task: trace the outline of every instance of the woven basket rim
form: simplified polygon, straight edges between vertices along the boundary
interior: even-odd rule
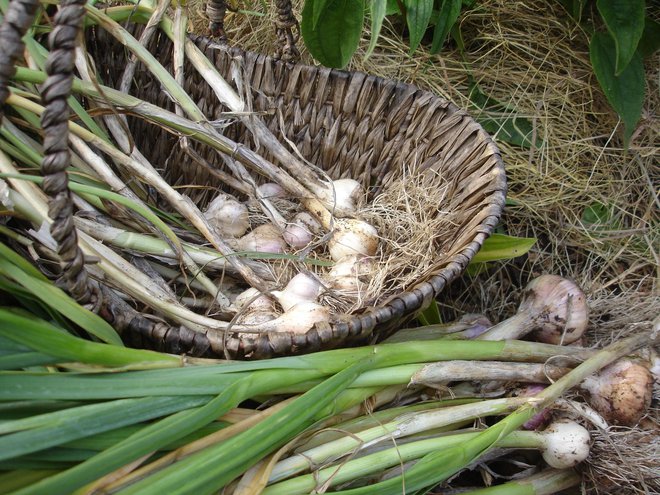
[[[409,288],[394,294],[385,301],[373,307],[358,309],[359,314],[335,315],[336,321],[317,325],[304,334],[284,331],[268,331],[248,336],[237,331],[224,331],[209,330],[204,334],[213,353],[245,358],[310,352],[366,340],[375,336],[374,331],[393,326],[400,327],[400,323],[413,317],[417,312],[430,304],[448,284],[459,276],[497,224],[505,204],[506,188],[506,178],[500,153],[493,140],[469,114],[444,98],[411,84],[366,74],[358,71],[349,71],[282,61],[266,55],[235,47],[228,47],[203,36],[189,35],[190,39],[202,49],[224,52],[229,56],[253,59],[267,67],[276,67],[280,70],[313,75],[314,80],[322,75],[334,80],[356,77],[361,79],[361,89],[367,81],[371,83],[394,84],[408,95],[427,98],[445,105],[449,115],[466,119],[466,126],[472,126],[480,144],[485,143],[484,153],[493,164],[488,160],[489,174],[488,203],[479,210],[480,221],[474,227],[474,234],[466,245],[443,261],[444,266]],[[171,327],[170,332],[184,331],[186,327]],[[195,340],[202,338],[196,331]],[[168,335],[168,340],[172,340],[174,335]]]

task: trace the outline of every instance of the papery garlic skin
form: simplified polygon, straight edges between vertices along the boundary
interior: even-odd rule
[[[373,259],[364,257],[357,255],[349,255],[339,260],[335,264],[324,278],[324,280],[329,288],[333,289],[358,298],[362,296],[368,288],[370,276],[375,272],[376,267]]]
[[[235,307],[239,313],[236,322],[245,325],[255,325],[273,320],[277,318],[278,314],[275,307],[275,302],[267,296],[254,288],[249,288],[237,296],[234,302]]]
[[[316,324],[329,321],[330,317],[330,309],[315,302],[302,302],[297,304],[290,309],[273,320],[267,322],[259,327],[260,331],[305,333],[313,328]]]
[[[377,229],[368,223],[363,221],[351,219],[335,219],[332,235],[328,243],[328,250],[332,259],[338,261],[348,256],[357,255],[368,257],[375,255],[379,246]]]
[[[267,199],[280,198],[284,198],[288,196],[288,194],[283,187],[276,183],[268,182],[270,183],[265,183],[257,187],[257,189],[260,196]]]
[[[284,240],[292,247],[298,249],[306,247],[313,239],[315,234],[319,233],[321,230],[321,224],[313,218],[308,212],[301,212],[296,214],[290,223],[288,223],[284,231],[283,236]]]
[[[316,301],[322,289],[321,283],[313,277],[304,273],[299,273],[291,279],[282,291],[272,291],[272,294],[280,304],[285,312],[289,310],[296,305],[303,302],[312,302]]]
[[[588,432],[585,428],[571,420],[565,419],[561,419],[554,422],[550,425],[541,433],[544,439],[545,447],[542,453],[543,459],[552,467],[558,469],[567,469],[575,466],[587,458],[590,451],[590,436]]]
[[[207,221],[222,234],[232,237],[239,237],[244,235],[250,226],[247,206],[230,195],[225,193],[219,193],[207,207],[203,214]]]
[[[257,227],[247,234],[237,240],[238,248],[243,251],[250,251],[266,253],[282,253],[286,250],[286,245],[279,230],[271,224],[265,224]]]
[[[558,345],[571,343],[580,339],[588,325],[588,308],[585,294],[575,283],[567,279],[554,275],[542,275],[531,281],[525,288],[523,299],[518,309],[518,313],[526,312],[533,316],[536,329],[533,333],[533,338],[540,342]]]
[[[364,192],[360,183],[353,179],[345,178],[332,181],[333,182],[335,205],[338,209],[346,211],[355,211],[364,196]]]
[[[634,426],[647,412],[651,403],[653,391],[653,375],[646,366],[628,359],[622,359],[605,368],[595,375],[589,377],[579,386],[589,393],[589,403],[608,423],[626,426]]]

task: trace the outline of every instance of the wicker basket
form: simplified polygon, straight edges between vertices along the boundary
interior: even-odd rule
[[[353,177],[375,193],[384,184],[399,179],[403,162],[414,153],[420,167],[438,170],[449,183],[451,200],[447,208],[459,212],[460,232],[439,257],[431,274],[377,307],[365,308],[333,324],[318,326],[303,335],[286,332],[258,334],[248,337],[224,336],[212,331],[203,334],[180,327],[152,326],[146,329],[136,324],[126,339],[131,345],[202,356],[220,355],[235,358],[261,358],[313,351],[369,341],[402,325],[430,303],[445,287],[461,273],[497,223],[504,204],[506,184],[500,153],[492,140],[468,114],[447,101],[413,86],[360,73],[287,63],[262,55],[217,45],[205,38],[195,38],[196,43],[228,79],[232,64],[239,64],[255,110],[264,114],[263,119],[276,136],[281,134],[280,123],[285,122],[284,132],[306,159],[323,168],[332,178]],[[205,168],[193,165],[177,144],[177,138],[135,119],[131,124],[137,147],[154,163],[166,164],[166,177],[172,185],[216,185],[216,180]],[[125,50],[99,31],[88,42],[88,48],[93,52],[104,83],[113,86],[125,64]],[[187,68],[186,89],[209,118],[219,118],[223,109],[209,86],[192,68]],[[137,69],[133,91],[136,96],[166,108],[172,108],[171,102],[160,86],[146,70]],[[172,44],[162,35],[148,49],[166,64],[171,58]],[[241,124],[233,124],[225,133],[232,139],[255,149],[251,135]],[[215,152],[200,146],[195,151],[215,166],[222,167]],[[202,206],[209,198],[195,188],[182,190]],[[262,149],[256,148],[267,159],[273,158]]]

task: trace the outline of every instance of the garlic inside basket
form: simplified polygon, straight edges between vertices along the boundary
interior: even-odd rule
[[[181,277],[181,260],[174,256],[145,256],[138,264],[166,285],[177,301],[207,319],[194,321],[194,332],[220,331],[210,345],[217,354],[220,346],[245,357],[287,353],[284,343],[273,343],[272,332],[310,335],[310,330],[318,330],[314,343],[292,337],[298,347],[310,344],[309,350],[340,345],[342,339],[370,337],[374,328],[399,323],[429,302],[449,282],[459,275],[496,223],[504,203],[505,179],[499,152],[489,136],[466,113],[434,95],[405,84],[366,75],[284,63],[264,56],[220,47],[201,38],[194,41],[247,103],[245,112],[237,114],[221,104],[210,84],[186,62],[184,88],[207,119],[207,134],[220,134],[235,143],[229,155],[182,133],[176,134],[133,114],[143,110],[125,107],[135,146],[179,194],[190,199],[211,229],[211,237],[183,220],[175,229],[208,280],[212,279],[217,295],[202,278]],[[104,85],[118,87],[126,53],[100,29],[87,42]],[[169,95],[147,69],[138,64],[129,94],[174,113],[175,107]],[[171,71],[172,43],[160,35],[147,48]],[[177,217],[176,204],[157,193],[152,206]],[[230,339],[258,339],[267,332],[269,351],[261,344],[241,346]],[[234,254],[220,256],[212,236],[217,235]],[[299,165],[286,162],[278,145]],[[273,168],[258,169],[261,162],[273,164]],[[267,132],[255,132],[257,120]],[[174,321],[187,327],[185,317]],[[319,327],[334,329],[323,334]],[[335,341],[326,346],[329,334]]]

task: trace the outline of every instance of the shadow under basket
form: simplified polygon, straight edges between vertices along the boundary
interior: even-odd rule
[[[402,178],[405,169],[413,163],[418,170],[431,172],[442,177],[445,185],[445,212],[452,212],[453,230],[433,254],[433,264],[420,278],[377,304],[342,315],[303,334],[288,332],[268,332],[248,335],[224,334],[213,330],[198,332],[177,325],[168,326],[161,332],[140,332],[139,327],[123,337],[129,345],[198,356],[255,359],[310,352],[370,342],[399,328],[431,303],[450,282],[460,275],[498,222],[505,201],[506,179],[499,151],[490,136],[465,112],[446,100],[407,84],[359,73],[282,62],[263,55],[220,46],[205,38],[192,38],[227,80],[231,80],[232,68],[238,68],[253,111],[257,112],[279,140],[284,133],[305,159],[323,169],[334,179],[348,177],[359,180],[372,197]],[[132,117],[130,123],[136,146],[154,165],[165,170],[164,177],[202,208],[211,200],[217,186],[227,191],[206,167],[197,165],[181,148],[178,137]],[[126,51],[100,30],[91,33],[87,48],[94,54],[100,77],[107,86],[116,86],[126,63]],[[185,66],[185,89],[209,120],[222,119],[224,108],[203,78],[190,66]],[[173,111],[173,104],[156,79],[141,64],[136,71],[131,93],[135,96]],[[254,150],[268,160],[275,160],[264,148],[255,146],[252,136],[240,122],[234,122],[222,131],[226,136]],[[171,71],[172,43],[161,35],[147,48]],[[195,142],[194,149],[213,168],[224,169],[221,158],[214,150]]]

